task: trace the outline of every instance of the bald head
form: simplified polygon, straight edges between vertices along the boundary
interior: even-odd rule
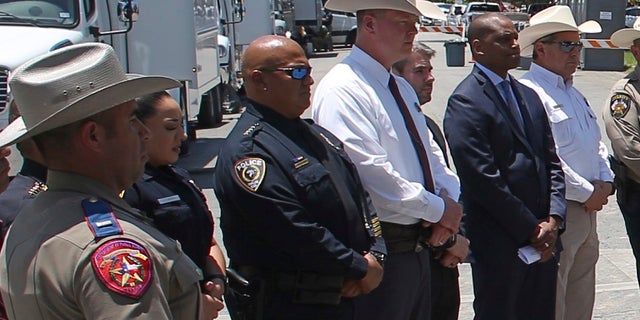
[[[242,69],[245,89],[249,99],[262,105],[270,108],[288,118],[298,118],[310,104],[310,90],[313,80],[310,74],[311,68],[308,60],[303,50],[297,42],[281,36],[268,35],[256,39],[248,47],[244,54],[242,61]]]
[[[241,63],[243,75],[250,75],[252,70],[258,70],[264,68],[272,68],[280,66],[287,63],[290,57],[300,55],[304,55],[304,51],[297,42],[285,37],[274,35],[267,35],[258,38],[252,41],[244,53]]]
[[[476,39],[483,40],[490,34],[496,31],[500,26],[506,22],[512,24],[511,20],[503,14],[497,13],[489,13],[478,16],[474,19],[470,25],[468,33],[468,38],[470,42]]]

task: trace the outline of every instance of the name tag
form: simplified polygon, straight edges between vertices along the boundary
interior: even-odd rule
[[[161,205],[177,201],[181,200],[179,199],[181,198],[177,195],[173,195],[171,196],[157,199],[158,203]]]

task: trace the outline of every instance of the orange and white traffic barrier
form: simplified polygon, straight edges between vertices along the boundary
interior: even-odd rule
[[[582,39],[581,41],[583,44],[584,48],[597,49],[625,49],[614,45],[612,41],[608,39]]]
[[[420,29],[421,32],[435,32],[454,33],[462,33],[465,27],[461,26],[421,26]]]

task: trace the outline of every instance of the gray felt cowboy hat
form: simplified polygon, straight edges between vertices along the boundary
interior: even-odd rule
[[[423,0],[329,0],[325,5],[326,8],[332,10],[356,13],[358,11],[372,9],[388,9],[406,12],[418,16],[424,16],[430,18],[442,20],[446,20],[446,16],[436,5],[429,1]]]
[[[555,5],[541,11],[532,17],[529,22],[530,26],[522,30],[519,34],[519,42],[521,49],[521,56],[530,56],[533,52],[533,46],[536,41],[546,36],[559,32],[576,31],[582,33],[598,33],[602,31],[600,24],[592,19],[584,22],[578,26],[575,21],[570,8],[563,5]]]
[[[88,43],[69,46],[37,57],[20,66],[12,73],[10,83],[11,95],[18,105],[21,115],[0,133],[0,146],[6,146],[53,129],[67,125],[99,113],[146,94],[177,87],[181,84],[168,77],[125,74],[113,50],[109,45],[98,43]]]

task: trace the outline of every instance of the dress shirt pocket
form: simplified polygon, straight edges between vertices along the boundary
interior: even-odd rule
[[[566,113],[562,107],[558,107],[553,109],[549,114],[549,120],[551,124],[554,140],[558,148],[564,147],[568,145],[572,142],[574,138],[572,133],[571,124],[571,116]]]

